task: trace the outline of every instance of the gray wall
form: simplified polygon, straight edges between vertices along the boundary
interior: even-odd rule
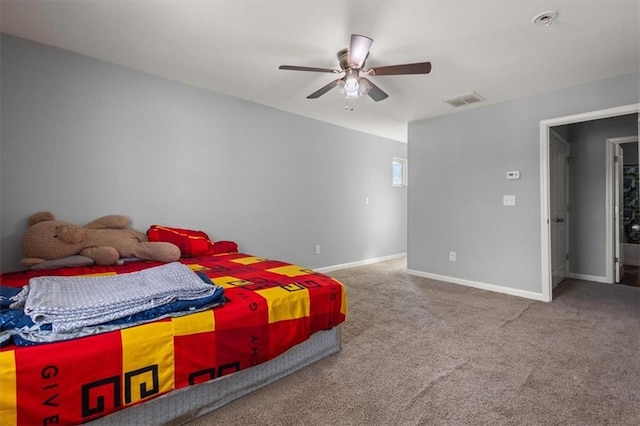
[[[541,283],[539,125],[541,120],[635,103],[639,100],[639,75],[635,73],[559,90],[505,103],[469,109],[448,115],[409,124],[409,154],[410,162],[408,213],[408,268],[418,271],[538,293],[542,293]],[[517,204],[513,207],[502,207],[502,195],[517,195]],[[508,170],[520,170],[522,179],[514,181],[505,180]],[[457,251],[457,262],[448,261],[448,251]]]
[[[407,144],[368,135],[156,77],[102,61],[3,34],[1,40],[2,138],[0,153],[1,179],[1,271],[20,269],[21,245],[28,215],[41,210],[50,210],[60,219],[82,224],[105,214],[126,214],[132,218],[134,228],[145,231],[151,223],[204,230],[215,240],[235,240],[244,252],[285,260],[310,267],[321,267],[406,252],[406,188],[391,187],[391,161],[394,156],[406,158]],[[321,254],[314,255],[315,244],[321,245]]]
[[[570,271],[574,273],[599,277],[606,277],[606,204],[605,200],[606,186],[606,139],[620,137],[638,135],[638,114],[621,116],[568,125],[568,139],[571,147],[571,159],[569,185],[570,221],[569,232]]]

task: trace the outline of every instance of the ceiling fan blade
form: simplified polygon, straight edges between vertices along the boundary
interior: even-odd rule
[[[363,77],[359,79],[366,81],[367,84],[370,85],[370,89],[368,93],[368,94],[373,100],[377,102],[386,99],[389,95],[373,83],[368,79]]]
[[[351,37],[349,49],[349,56],[348,61],[350,65],[355,65],[359,68],[362,67],[369,53],[370,47],[373,41],[371,38],[364,36],[356,34],[352,34]]]
[[[287,65],[281,65],[278,69],[285,70],[304,71],[319,72],[334,73],[338,73],[342,72],[342,71],[335,69],[322,68],[312,67],[297,66]]]
[[[431,62],[422,62],[420,63],[408,64],[377,67],[366,70],[369,75],[381,76],[382,75],[395,75],[418,74],[428,74],[431,70]]]
[[[324,86],[318,90],[308,96],[307,95],[307,99],[314,99],[318,98],[336,86],[341,79],[337,79]]]

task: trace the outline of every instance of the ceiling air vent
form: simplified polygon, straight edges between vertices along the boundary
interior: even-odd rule
[[[483,97],[474,92],[469,93],[453,97],[444,101],[446,102],[454,107],[458,107],[486,100]]]

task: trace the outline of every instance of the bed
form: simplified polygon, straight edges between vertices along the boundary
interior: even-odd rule
[[[182,424],[340,350],[341,346],[341,323],[345,320],[347,304],[344,288],[337,280],[297,265],[235,252],[183,259],[179,262],[224,289],[225,304],[188,314],[157,319],[146,323],[78,338],[41,344],[17,345],[14,341],[0,348],[0,425],[42,424]],[[127,274],[159,266],[157,262],[146,261],[114,266],[98,266],[17,272],[0,275],[0,286],[21,288],[33,278],[46,276],[101,277]]]

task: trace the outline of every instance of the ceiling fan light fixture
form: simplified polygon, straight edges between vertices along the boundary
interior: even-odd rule
[[[358,79],[357,71],[353,70],[348,70],[344,80],[344,86],[343,86],[345,93],[348,98],[356,98],[360,96],[360,85]]]
[[[357,92],[359,88],[359,84],[356,78],[350,77],[351,78],[347,78],[344,85],[345,89],[348,93],[352,91]]]
[[[346,91],[357,91],[359,86],[358,78],[357,74],[358,73],[353,70],[348,70],[346,74],[344,86]]]

